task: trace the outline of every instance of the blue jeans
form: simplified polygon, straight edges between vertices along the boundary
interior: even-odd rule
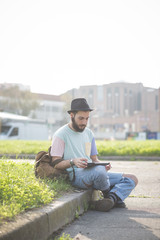
[[[132,179],[124,177],[123,178],[123,173],[113,173],[106,171],[105,167],[103,166],[96,166],[94,167],[88,168],[82,169],[84,168],[76,168],[75,171],[75,180],[71,182],[73,186],[78,187],[84,189],[90,189],[90,188],[99,190],[104,191],[110,188],[111,188],[110,192],[114,192],[123,202],[126,197],[128,197],[131,192],[135,187],[135,183]]]

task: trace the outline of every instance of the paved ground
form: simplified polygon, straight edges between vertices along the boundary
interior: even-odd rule
[[[146,161],[140,162],[124,162],[112,161],[112,172],[118,172],[133,173],[138,177],[139,183],[135,190],[131,193],[130,197],[126,199],[127,209],[114,209],[106,213],[93,211],[89,211],[81,216],[71,224],[66,226],[61,232],[62,233],[68,234],[73,238],[79,240],[85,240],[89,239],[96,240],[126,240],[134,239],[139,240],[156,240],[160,239],[160,162],[150,162]],[[49,239],[54,239],[55,235],[51,238]]]

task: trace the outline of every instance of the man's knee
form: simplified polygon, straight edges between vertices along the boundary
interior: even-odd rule
[[[101,166],[96,166],[95,169],[95,176],[98,178],[104,180],[102,179],[108,178],[108,175],[106,170],[105,167]]]
[[[135,183],[135,187],[138,183],[138,180],[136,176],[132,174],[123,174],[123,177],[126,177],[132,179]]]

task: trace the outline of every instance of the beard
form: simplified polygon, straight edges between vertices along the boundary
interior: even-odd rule
[[[72,126],[76,132],[77,131],[77,132],[83,132],[86,126],[86,125],[79,125],[76,122],[74,117],[71,119],[72,120]],[[81,126],[79,127],[79,126]],[[81,128],[80,128],[81,127]]]

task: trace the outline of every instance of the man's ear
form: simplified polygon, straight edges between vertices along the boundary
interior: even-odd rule
[[[70,114],[71,120],[74,116],[74,113],[72,111]]]

